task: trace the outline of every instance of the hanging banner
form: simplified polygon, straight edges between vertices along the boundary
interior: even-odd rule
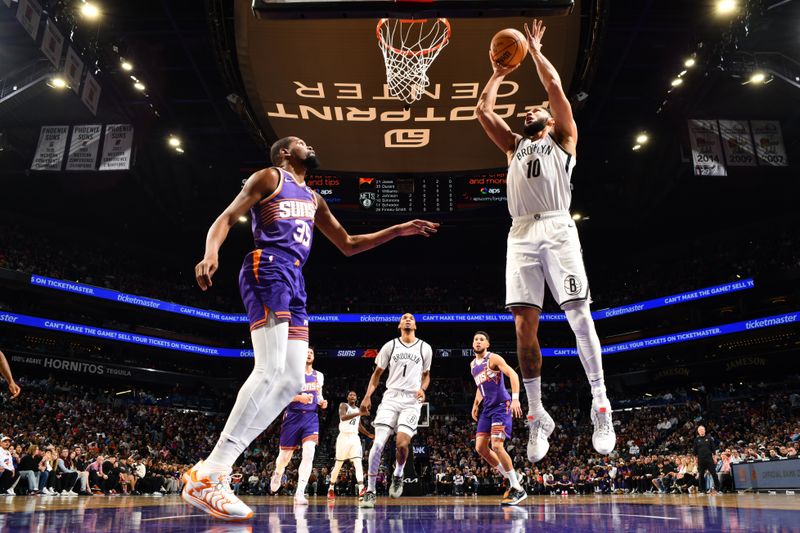
[[[60,67],[62,52],[63,52],[64,38],[60,31],[56,26],[52,20],[48,17],[46,24],[43,38],[41,48],[44,54],[56,68]]]
[[[65,76],[70,87],[76,94],[80,95],[79,86],[80,88],[80,82],[83,71],[83,61],[76,51],[71,46],[67,46],[67,51],[64,72]]]
[[[61,169],[64,156],[69,128],[68,126],[42,126],[40,136],[36,152],[31,167],[32,170],[41,170],[60,171]]]
[[[130,163],[132,150],[133,132],[133,126],[128,124],[108,124],[106,128],[103,146],[103,153],[100,164],[99,170],[126,170],[130,168]]]
[[[100,96],[101,89],[99,85],[92,74],[87,72],[83,87],[83,90],[81,98],[84,103],[94,115],[96,115]]]
[[[717,120],[705,120],[689,119],[689,130],[695,176],[726,176],[727,172],[723,161],[722,148],[720,143]]]
[[[17,18],[22,25],[33,40],[36,40],[38,36],[39,26],[41,15],[41,5],[35,0],[20,0],[17,12]]]
[[[752,120],[751,125],[759,164],[766,166],[788,166],[788,161],[782,135],[780,123],[777,121],[760,121]]]
[[[73,127],[69,148],[67,161],[66,170],[78,171],[95,170],[102,129],[102,125],[82,125]]]
[[[743,120],[719,120],[719,125],[726,161],[728,166],[756,166],[756,161],[755,151],[750,132],[749,122]]]

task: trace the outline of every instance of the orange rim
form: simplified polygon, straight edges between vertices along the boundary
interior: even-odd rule
[[[400,55],[409,56],[427,55],[439,50],[448,43],[451,35],[451,27],[448,18],[438,18],[437,21],[446,25],[446,33],[443,39],[435,46],[418,51],[408,50],[400,50],[385,42],[381,33],[382,26],[388,22],[389,18],[383,18],[378,21],[376,28],[376,33],[380,46],[385,50],[390,50],[395,53]],[[398,19],[401,24],[405,23],[410,24],[421,24],[426,23],[429,19]]]

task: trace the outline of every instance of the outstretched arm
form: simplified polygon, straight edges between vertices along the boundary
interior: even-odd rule
[[[256,172],[249,177],[242,189],[233,201],[214,222],[208,231],[204,257],[202,261],[195,266],[196,281],[203,292],[213,285],[211,279],[218,268],[218,258],[219,250],[226,238],[231,227],[254,205],[276,189],[280,179],[280,173],[275,168],[267,168]]]
[[[21,390],[14,380],[11,371],[10,367],[6,358],[4,354],[0,350],[0,373],[7,382],[10,394],[12,399],[17,397],[20,394]]]
[[[419,235],[427,237],[437,232],[439,224],[423,220],[413,220],[386,228],[371,234],[349,235],[332,213],[323,197],[315,193],[317,198],[318,206],[315,218],[315,224],[326,237],[347,257],[379,246],[397,237]]]
[[[563,89],[560,77],[556,69],[542,53],[542,38],[546,30],[541,20],[534,19],[530,28],[525,23],[525,31],[527,35],[529,46],[529,51],[534,61],[541,82],[547,92],[551,113],[555,122],[554,133],[557,141],[569,152],[574,155],[577,143],[577,128],[569,101]]]
[[[477,119],[489,137],[507,157],[511,157],[520,136],[514,133],[505,121],[494,110],[499,87],[505,76],[516,69],[519,65],[512,67],[502,67],[492,60],[490,52],[490,61],[493,69],[493,73],[480,95],[476,110]]]

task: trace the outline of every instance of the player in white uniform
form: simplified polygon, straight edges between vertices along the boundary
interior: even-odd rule
[[[363,452],[359,432],[373,440],[375,435],[369,433],[360,423],[361,410],[357,403],[357,395],[355,391],[349,391],[346,403],[342,402],[339,407],[339,415],[340,419],[339,432],[336,443],[336,461],[330,475],[330,483],[327,496],[328,500],[335,500],[334,488],[340,471],[345,461],[351,461],[354,467],[358,486],[358,496],[363,496],[364,489],[363,480]]]
[[[376,359],[376,367],[371,377],[366,394],[361,403],[361,414],[368,415],[371,408],[371,396],[378,387],[381,375],[388,368],[389,374],[386,384],[386,391],[374,417],[375,436],[369,456],[368,487],[359,507],[373,508],[376,500],[375,483],[384,447],[392,432],[396,432],[396,462],[389,491],[390,497],[397,498],[401,496],[403,488],[403,473],[412,437],[415,435],[420,414],[421,405],[425,400],[425,394],[430,382],[430,369],[432,357],[432,349],[427,343],[415,337],[416,323],[413,314],[405,313],[401,318],[399,326],[401,336],[388,342],[381,348]]]
[[[574,167],[578,133],[572,110],[556,70],[541,52],[544,25],[535,19],[530,29],[525,25],[530,51],[539,77],[548,95],[550,110],[540,105],[530,109],[524,118],[523,135],[516,134],[494,110],[498,88],[504,77],[518,67],[504,67],[492,62],[493,72],[479,99],[476,114],[487,135],[507,156],[509,166],[507,178],[508,204],[513,223],[508,236],[506,276],[506,306],[514,314],[518,357],[529,404],[528,423],[530,430],[527,452],[529,460],[534,463],[542,459],[549,449],[548,438],[556,426],[541,402],[541,352],[537,335],[545,282],[563,310],[576,337],[579,355],[590,384],[593,398],[591,416],[594,425],[593,446],[601,455],[613,451],[616,438],[611,417],[611,406],[606,394],[599,341],[589,307],[590,296],[577,229],[569,213],[571,198],[571,175]]]

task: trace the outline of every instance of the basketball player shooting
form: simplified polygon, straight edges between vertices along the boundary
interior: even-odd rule
[[[591,417],[594,427],[592,442],[597,452],[606,455],[614,449],[616,437],[612,423],[610,402],[607,398],[601,357],[601,348],[589,307],[590,294],[577,230],[569,212],[571,200],[571,174],[576,163],[577,127],[557,71],[542,53],[542,38],[546,30],[541,21],[534,19],[531,27],[525,26],[529,50],[540,80],[547,92],[550,109],[537,105],[526,113],[521,136],[514,132],[494,110],[499,85],[505,77],[519,66],[503,66],[492,61],[493,73],[480,96],[476,111],[478,120],[491,140],[506,154],[509,166],[507,176],[508,205],[512,220],[507,243],[506,286],[506,306],[512,312],[515,323],[518,359],[528,400],[528,423],[530,432],[527,450],[528,459],[534,464],[545,456],[549,448],[548,439],[556,425],[541,403],[541,377],[542,357],[537,335],[545,282],[562,309],[576,338],[579,356],[591,387],[592,396]]]
[[[210,227],[206,240],[205,257],[195,268],[197,283],[204,292],[212,286],[212,278],[219,266],[219,250],[232,226],[249,210],[256,249],[246,256],[239,275],[240,291],[248,315],[254,354],[254,369],[242,387],[220,437],[210,455],[184,474],[185,487],[181,495],[186,502],[217,518],[232,521],[249,519],[253,513],[230,489],[230,473],[234,463],[252,441],[264,431],[304,386],[304,370],[308,348],[308,319],[302,268],[309,256],[315,225],[344,254],[348,256],[368,250],[396,238],[416,235],[427,236],[436,233],[439,224],[421,220],[413,220],[368,234],[350,235],[332,214],[325,200],[304,183],[308,172],[318,167],[316,152],[301,139],[293,136],[280,139],[271,146],[270,155],[273,166],[256,172],[248,178],[239,194]]]
[[[432,350],[429,344],[416,337],[416,323],[413,313],[404,313],[399,324],[400,336],[384,344],[375,360],[376,367],[372,375],[364,398],[361,403],[361,414],[368,415],[371,409],[371,397],[379,385],[381,376],[385,370],[389,369],[385,392],[374,419],[375,435],[368,462],[368,487],[359,505],[363,508],[374,508],[376,500],[376,480],[383,450],[392,433],[396,431],[396,461],[389,492],[390,498],[400,498],[403,490],[403,474],[411,440],[416,433],[422,404],[425,400],[425,393],[430,383],[430,369],[432,357]]]

